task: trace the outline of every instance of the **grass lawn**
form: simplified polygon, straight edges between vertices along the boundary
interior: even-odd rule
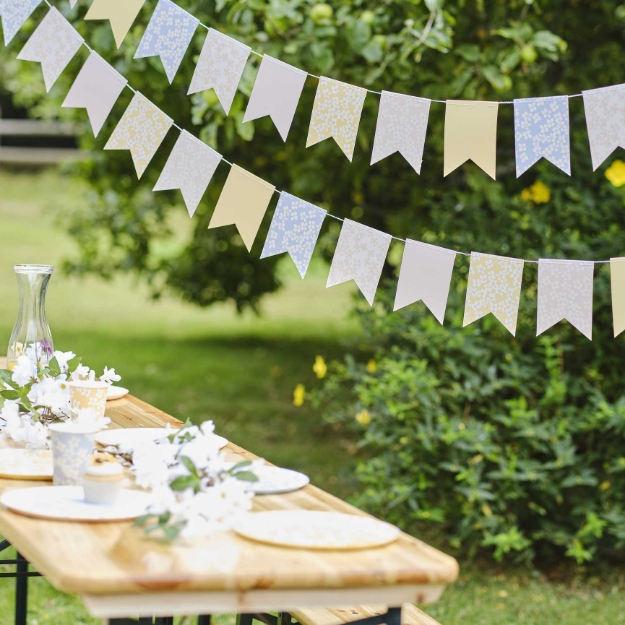
[[[93,279],[81,281],[54,274],[49,292],[48,313],[56,348],[80,353],[92,367],[115,366],[133,393],[182,419],[214,419],[218,432],[276,463],[307,472],[317,485],[346,497],[352,486],[350,471],[352,444],[321,424],[319,415],[307,405],[297,409],[292,403],[293,389],[299,382],[312,387],[316,382],[311,367],[317,353],[329,358],[341,354],[341,342],[357,340],[358,330],[348,316],[350,287],[346,285],[326,291],[324,281],[327,270],[319,262],[304,282],[287,259],[281,268],[288,288],[266,300],[263,317],[237,316],[228,306],[203,311],[167,298],[157,303],[148,301],[145,290],[124,277],[107,284]],[[445,625],[553,625],[556,621],[572,625],[625,623],[624,577],[615,572],[597,577],[577,576],[564,581],[551,579],[523,570],[490,571],[461,561],[462,577],[429,612]],[[56,263],[73,252],[71,241],[54,227],[48,209],[51,203],[67,207],[81,201],[81,189],[52,172],[36,175],[0,173],[0,353],[4,352],[17,310],[17,293],[11,265],[20,262]],[[99,623],[88,616],[77,599],[56,592],[44,579],[31,579],[30,624]],[[12,623],[13,580],[0,580],[0,625]],[[182,207],[176,217],[178,237],[183,237],[189,222]],[[220,617],[220,623],[231,623],[231,617]]]

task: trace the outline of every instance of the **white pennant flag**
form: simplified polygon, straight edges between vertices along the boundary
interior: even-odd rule
[[[8,45],[29,17],[40,4],[42,0],[0,0],[0,16],[2,19],[5,46]]]
[[[73,8],[74,8],[78,0],[70,0],[70,7]]]
[[[353,279],[370,305],[372,305],[392,238],[390,235],[353,221],[345,219],[335,252],[327,282],[326,287],[335,286]]]
[[[285,142],[307,77],[306,72],[266,55],[264,55],[244,117],[243,122],[251,121],[269,115]]]
[[[189,95],[210,89],[214,90],[226,114],[228,114],[234,98],[250,52],[251,48],[211,28],[205,41],[188,91]]]
[[[580,261],[549,259],[540,259],[538,265],[537,331],[538,336],[561,320],[566,320],[592,341],[593,287],[594,263],[587,261]]]
[[[456,253],[451,250],[408,239],[407,238],[402,260],[394,308],[397,310],[421,300],[441,324],[443,325]]]
[[[95,52],[91,52],[90,56],[81,69],[74,82],[62,106],[66,108],[86,108],[94,135],[98,135],[119,96],[127,84],[127,80],[115,70]]]
[[[382,91],[371,161],[372,165],[396,152],[400,153],[410,164],[416,172],[420,174],[431,101],[427,99]]]
[[[625,148],[625,84],[621,84],[582,92],[583,96],[588,135],[589,139],[593,170],[597,169],[617,147]]]
[[[46,91],[50,90],[65,68],[83,44],[83,39],[68,21],[53,7],[41,22],[17,57],[20,60],[36,62],[41,63]]]
[[[158,191],[180,189],[190,217],[194,214],[221,159],[221,155],[186,131],[183,130],[153,190]]]

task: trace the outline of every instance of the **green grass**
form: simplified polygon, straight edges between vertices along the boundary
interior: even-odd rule
[[[229,306],[202,311],[167,297],[158,302],[149,301],[146,290],[125,277],[108,284],[94,279],[81,281],[54,274],[49,291],[48,314],[56,348],[78,352],[92,367],[115,366],[132,392],[181,419],[214,419],[219,432],[273,462],[307,472],[316,484],[345,497],[352,487],[351,468],[353,444],[321,424],[319,415],[307,404],[298,409],[292,405],[293,389],[299,382],[312,387],[316,382],[311,366],[317,353],[329,358],[342,353],[341,341],[355,341],[359,331],[348,317],[350,286],[324,289],[325,268],[317,261],[310,276],[303,282],[287,258],[281,267],[287,288],[263,302],[263,317],[237,316]],[[464,562],[460,556],[462,578],[445,592],[440,602],[426,610],[445,625],[551,625],[558,623],[576,625],[625,623],[624,575],[613,571],[593,577],[576,572],[560,579],[518,569],[496,569]],[[52,172],[36,175],[0,173],[0,353],[4,352],[17,310],[17,296],[12,264],[25,262],[56,263],[73,252],[72,242],[54,227],[48,208],[52,203],[67,209],[82,202],[83,189]],[[56,592],[43,578],[30,581],[29,623],[59,625],[93,623],[78,599]],[[0,625],[12,624],[13,581],[0,579]],[[189,222],[182,208],[175,215],[175,236],[163,246],[173,249],[188,232]],[[232,617],[219,617],[220,625],[231,625]]]

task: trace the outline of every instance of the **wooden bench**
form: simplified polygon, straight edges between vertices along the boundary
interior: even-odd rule
[[[302,609],[290,612],[291,616],[302,625],[343,625],[361,619],[384,614],[387,609],[383,606],[377,606],[338,608],[333,609],[323,608]],[[440,625],[437,621],[412,604],[404,604],[402,610],[401,625]]]

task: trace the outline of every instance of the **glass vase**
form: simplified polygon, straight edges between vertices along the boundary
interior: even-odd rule
[[[45,306],[47,288],[54,268],[49,265],[15,265],[14,269],[18,283],[20,303],[18,317],[11,335],[7,357],[7,367],[12,370],[20,356],[26,355],[40,368],[45,367],[52,357],[54,351],[51,333],[47,320]]]

